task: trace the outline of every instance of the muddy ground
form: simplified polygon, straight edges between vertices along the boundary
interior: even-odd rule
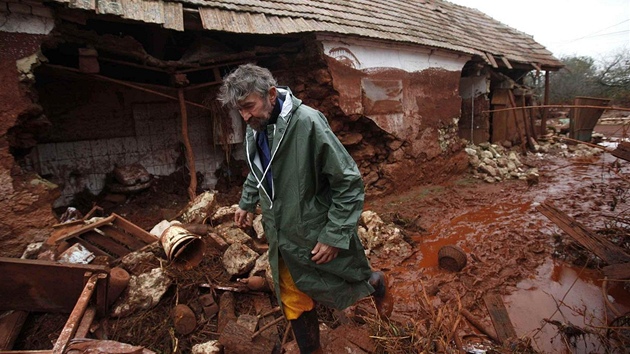
[[[538,181],[512,180],[489,184],[468,174],[457,176],[439,185],[422,185],[380,198],[366,200],[365,210],[376,211],[383,220],[400,228],[415,251],[408,258],[400,259],[386,255],[370,257],[372,266],[387,272],[396,301],[391,322],[377,319],[367,300],[344,314],[320,310],[320,319],[332,328],[341,324],[344,317],[362,313],[366,316],[357,324],[372,335],[378,352],[401,353],[444,350],[452,353],[458,344],[470,352],[524,352],[559,353],[622,352],[630,343],[628,320],[630,305],[630,287],[627,281],[611,281],[602,292],[603,277],[599,269],[605,264],[575,243],[569,236],[536,209],[540,203],[549,202],[576,220],[628,250],[630,244],[630,162],[619,160],[607,152],[588,158],[577,158],[552,151],[548,153],[530,153],[518,156],[527,167],[539,169]],[[210,252],[195,274],[178,274],[177,289],[156,307],[132,319],[109,321],[106,326],[110,339],[141,345],[158,352],[172,352],[173,346],[179,346],[179,352],[189,352],[192,345],[218,338],[215,318],[184,338],[176,338],[170,329],[168,313],[176,301],[184,302],[204,291],[197,286],[211,277],[214,282],[231,283],[219,265],[220,253]],[[186,203],[186,185],[173,176],[159,181],[150,189],[131,198],[121,205],[98,201],[106,213],[115,212],[147,230],[163,219],[173,217]],[[519,339],[502,345],[494,343],[461,315],[462,308],[488,328],[493,327],[483,299],[490,294],[498,294],[504,302]],[[467,264],[461,272],[450,272],[438,267],[437,251],[449,243],[460,247],[467,253]],[[239,186],[226,183],[219,197],[222,206],[237,203]],[[252,301],[245,295],[237,294],[237,312],[252,311]],[[34,329],[19,340],[23,349],[39,349],[33,338]],[[285,327],[281,322],[277,327],[281,338]],[[43,342],[56,337],[52,329]],[[85,200],[85,206],[95,201]]]

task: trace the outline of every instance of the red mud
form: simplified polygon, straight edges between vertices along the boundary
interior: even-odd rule
[[[598,270],[577,268],[551,257],[573,258],[554,249],[558,237],[569,243],[570,237],[534,208],[543,201],[549,201],[579,222],[596,231],[611,223],[611,217],[628,210],[629,204],[624,191],[630,190],[628,175],[630,164],[621,160],[622,169],[616,171],[611,165],[615,158],[606,153],[587,162],[548,155],[541,157],[531,154],[522,162],[540,169],[540,182],[530,187],[525,181],[507,181],[494,184],[463,178],[436,186],[422,186],[366,203],[366,210],[376,211],[385,220],[402,224],[408,238],[413,244],[416,252],[407,259],[371,259],[374,267],[388,270],[398,302],[393,311],[413,317],[419,309],[418,296],[422,287],[430,295],[434,294],[444,303],[460,298],[463,306],[480,318],[488,318],[482,297],[491,291],[501,293],[517,335],[532,338],[532,347],[541,352],[571,352],[553,325],[543,323],[543,319],[554,319],[581,327],[597,326],[601,328],[615,316],[606,309],[600,288],[603,276]],[[451,273],[438,268],[437,253],[440,246],[455,243],[468,253],[468,264],[459,274]],[[615,283],[607,294],[619,313],[630,311],[630,293],[622,288],[622,283]],[[586,337],[576,344],[580,350],[602,350],[596,339]],[[425,230],[416,233],[410,229]]]

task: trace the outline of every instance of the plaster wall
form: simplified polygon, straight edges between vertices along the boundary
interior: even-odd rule
[[[461,70],[470,57],[437,50],[412,48],[402,45],[326,37],[320,38],[332,80],[332,86],[338,94],[338,106],[351,122],[332,123],[333,128],[360,166],[368,189],[372,194],[389,191],[402,187],[437,180],[445,175],[460,172],[466,168],[466,160],[461,158],[462,146],[458,133],[458,122],[461,115],[460,77]],[[366,126],[360,127],[365,120],[373,122],[380,132]]]
[[[57,187],[34,174],[24,170],[16,164],[15,159],[11,152],[8,131],[25,116],[38,109],[28,88],[29,77],[24,75],[18,70],[17,61],[30,56],[37,52],[44,38],[41,34],[29,34],[0,31],[0,83],[0,152],[0,209],[4,212],[0,222],[0,256],[11,257],[19,257],[29,243],[44,240],[49,236],[52,224],[57,223],[49,204],[58,196]]]

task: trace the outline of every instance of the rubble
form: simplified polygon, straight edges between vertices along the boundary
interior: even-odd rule
[[[153,268],[150,272],[144,273],[138,276],[131,276],[128,287],[128,294],[120,299],[123,300],[115,304],[110,315],[113,317],[124,317],[140,310],[148,309],[156,305],[169,288],[173,281],[163,269],[159,268]]]
[[[187,206],[181,216],[182,222],[187,223],[205,223],[205,219],[213,215],[216,208],[216,192],[207,191],[196,196],[194,200]]]
[[[537,181],[539,176],[538,169],[528,167],[522,163],[518,153],[515,150],[506,148],[502,145],[486,143],[482,143],[478,145],[469,145],[464,149],[469,158],[469,164],[473,177],[480,179],[488,183],[496,183],[504,180],[515,179],[531,181]],[[600,155],[603,152],[601,148],[590,147],[588,144],[577,144],[571,145],[563,142],[560,137],[554,137],[546,141],[540,141],[534,144],[534,156],[540,157],[544,154],[555,154],[562,157],[571,158],[587,158]]]
[[[245,245],[237,242],[229,246],[223,256],[223,265],[230,276],[246,274],[252,269],[259,255],[254,251]]]
[[[359,228],[358,229],[359,237],[367,253],[384,254],[388,256],[395,256],[403,259],[411,255],[412,251],[411,245],[405,241],[402,232],[399,228],[393,226],[385,223],[375,212],[369,211],[364,211],[361,215]]]

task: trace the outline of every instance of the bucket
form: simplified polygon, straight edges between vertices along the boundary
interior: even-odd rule
[[[201,237],[190,232],[181,226],[179,225],[173,225],[164,230],[160,238],[160,241],[168,259],[170,261],[178,267],[185,269],[190,269],[198,265],[203,258],[205,248],[205,244]]]

